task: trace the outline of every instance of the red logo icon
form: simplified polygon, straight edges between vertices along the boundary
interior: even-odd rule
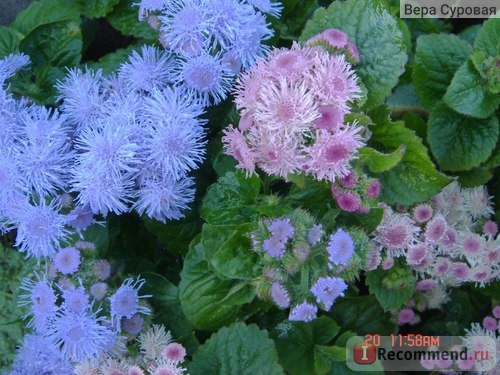
[[[358,343],[353,347],[354,353],[354,361],[358,364],[371,364],[375,362],[376,358],[376,347],[365,343]]]

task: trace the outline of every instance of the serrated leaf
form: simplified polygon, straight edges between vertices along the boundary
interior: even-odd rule
[[[126,35],[133,36],[137,38],[141,38],[149,42],[155,42],[158,38],[159,32],[150,27],[147,22],[140,22],[138,18],[138,7],[133,5],[135,1],[131,0],[121,0],[114,8],[112,12],[107,15],[108,22],[117,30]]]
[[[199,236],[193,240],[193,243],[185,259],[183,268],[180,275],[181,279],[179,286],[179,296],[183,312],[192,325],[199,329],[216,330],[234,320],[237,316],[240,309],[238,305],[221,304],[221,301],[226,297],[228,292],[233,286],[233,282],[219,279],[210,269],[208,264],[203,255],[203,251],[199,242],[200,238]]]
[[[499,122],[495,115],[485,119],[475,119],[464,116],[448,108],[444,103],[439,103],[431,113],[428,123],[428,140],[432,152],[441,168],[452,171],[464,171],[476,167],[489,158],[495,148],[499,134]]]
[[[408,205],[427,200],[439,192],[451,179],[438,172],[433,164],[421,139],[411,130],[405,127],[402,121],[391,122],[385,109],[381,108],[371,114],[376,125],[371,128],[372,132],[371,142],[384,146],[389,150],[395,150],[403,144],[406,145],[406,151],[400,163],[390,170],[377,175],[382,185],[381,200],[392,204],[397,203]]]
[[[406,48],[403,35],[397,23],[386,10],[379,7],[372,1],[367,0],[334,1],[328,8],[319,8],[306,25],[301,36],[301,40],[306,40],[328,28],[336,28],[345,32],[357,47],[360,53],[360,63],[354,68],[368,90],[368,97],[365,106],[371,108],[381,103],[398,81],[399,76],[404,72],[407,59]]]
[[[27,8],[20,12],[14,21],[11,26],[23,34],[26,35],[39,26],[52,23],[66,21],[71,21],[79,23],[80,19],[80,14],[78,10],[71,1],[65,0],[42,0],[32,2]]]
[[[291,328],[285,335],[281,335],[275,338],[276,347],[280,358],[280,362],[288,373],[294,375],[302,375],[315,374],[314,352],[316,345],[322,345],[327,344],[337,335],[340,330],[339,325],[333,320],[326,316],[322,316],[308,323],[300,322],[296,322],[290,323]]]
[[[20,43],[20,50],[29,55],[34,65],[39,66],[47,65],[58,67],[74,66],[79,64],[81,58],[82,42],[82,37],[79,22],[71,21],[62,21],[53,23],[41,25],[32,30]]]
[[[407,300],[412,296],[415,289],[414,282],[401,287],[388,289],[383,283],[384,278],[390,277],[396,272],[406,272],[409,279],[411,275],[409,270],[400,268],[393,267],[391,270],[387,271],[380,269],[367,272],[366,277],[366,284],[368,285],[370,293],[375,295],[378,301],[384,310],[385,311],[400,309]]]
[[[278,358],[273,341],[269,337],[266,331],[260,330],[255,324],[247,325],[243,323],[236,323],[230,326],[222,328],[218,332],[213,334],[198,350],[194,355],[192,361],[188,367],[189,372],[194,375],[199,374],[238,375],[280,375],[284,374],[283,370],[278,362]]]
[[[153,273],[142,273],[141,276],[147,281],[141,289],[141,293],[152,295],[150,302],[154,310],[154,323],[163,324],[167,329],[171,331],[176,341],[184,345],[188,352],[192,352],[197,348],[198,343],[193,333],[193,328],[184,315],[181,308],[178,293],[178,288],[161,275]]]
[[[14,29],[10,27],[0,26],[0,58],[3,58],[11,53],[15,53],[19,51],[19,44],[22,39],[23,35]]]
[[[254,207],[260,188],[260,181],[258,177],[254,175],[246,179],[244,172],[237,172],[228,172],[225,176],[218,179],[218,181],[209,188],[203,201],[203,205],[201,209],[201,217],[209,223],[218,224],[227,224],[243,222],[247,222],[247,220],[257,213]]]
[[[77,0],[76,2],[82,14],[90,18],[96,18],[103,17],[111,11],[114,7],[114,6],[118,4],[120,0]]]
[[[314,364],[316,372],[319,375],[327,374],[331,369],[334,362],[345,362],[346,358],[346,347],[335,346],[315,345],[314,350]]]
[[[406,146],[402,144],[394,151],[388,154],[385,154],[368,147],[364,147],[359,150],[358,149],[359,157],[370,170],[371,172],[378,173],[387,171],[396,166],[402,159],[406,150]]]
[[[484,22],[481,28],[478,33],[474,43],[474,49],[476,49],[485,52],[488,56],[498,57],[500,54],[500,21],[496,18],[491,18]]]
[[[418,95],[423,104],[428,108],[432,108],[442,97],[445,93],[456,71],[468,58],[471,51],[471,47],[468,43],[454,35],[450,34],[432,34],[420,36],[417,40],[413,71],[413,81]]]
[[[496,94],[490,93],[487,89],[488,82],[477,72],[473,66],[472,62],[468,61],[461,66],[455,74],[444,96],[444,100],[449,107],[458,112],[468,116],[483,118],[490,116],[497,108],[500,103],[500,96]]]

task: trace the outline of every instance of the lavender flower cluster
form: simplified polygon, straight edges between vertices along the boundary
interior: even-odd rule
[[[340,228],[326,240],[322,224],[314,224],[313,218],[305,211],[298,209],[288,216],[275,219],[266,219],[260,222],[258,229],[251,233],[253,248],[259,255],[259,266],[262,271],[262,276],[254,281],[258,297],[267,300],[271,300],[280,309],[290,308],[289,321],[310,321],[316,318],[319,308],[329,311],[337,298],[343,296],[347,286],[345,280],[349,281],[355,278],[361,267],[359,259],[364,249],[358,249],[360,254],[355,254],[355,242],[349,233]]]
[[[236,75],[243,69],[247,69],[255,64],[258,58],[263,56],[270,48],[262,43],[274,35],[266,20],[265,13],[278,18],[282,8],[279,2],[272,2],[268,0],[185,0],[179,1],[157,0],[143,0],[138,3],[140,20],[147,20],[152,27],[159,30],[159,42],[164,48],[177,56],[178,65],[176,72],[183,88],[199,98],[204,105],[215,104],[226,98]]]
[[[12,370],[11,375],[30,373],[44,373],[50,370],[54,373],[73,373],[68,370],[78,363],[86,361],[97,361],[107,356],[126,351],[126,343],[143,329],[145,318],[150,312],[150,308],[141,300],[151,296],[138,294],[145,281],[139,277],[126,279],[116,288],[112,287],[112,266],[104,259],[96,259],[96,251],[90,242],[78,241],[76,247],[62,248],[50,262],[40,264],[46,271],[35,271],[35,278],[25,277],[21,285],[20,306],[29,310],[24,317],[33,332],[25,337]]]
[[[420,311],[430,308],[437,308],[447,300],[446,288],[456,286],[468,282],[483,286],[500,278],[500,240],[497,235],[499,226],[489,218],[494,214],[489,194],[484,186],[472,188],[462,188],[456,181],[446,187],[428,203],[423,203],[414,207],[411,212],[395,212],[386,205],[383,219],[373,235],[373,247],[369,256],[372,270],[380,265],[385,269],[391,268],[394,263],[394,258],[401,257],[420,279],[415,287],[422,295],[423,299],[412,303],[410,307],[415,307]]]
[[[353,101],[361,97],[361,92],[356,75],[344,52],[344,47],[348,45],[355,49],[343,31],[330,29],[312,39],[304,46],[294,43],[290,49],[273,49],[265,60],[261,59],[256,66],[239,76],[236,86],[235,104],[241,116],[238,128],[229,125],[224,131],[223,141],[227,154],[233,156],[238,162],[237,167],[243,169],[249,174],[254,173],[257,166],[267,173],[287,178],[289,174],[302,174],[309,175],[318,180],[334,181],[347,176],[351,172],[350,162],[357,157],[357,150],[365,145],[365,130],[354,122],[350,123],[345,120]],[[317,43],[324,42],[328,49]]]

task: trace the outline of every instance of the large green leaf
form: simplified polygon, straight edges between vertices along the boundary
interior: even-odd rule
[[[253,223],[241,225],[237,228],[231,237],[227,238],[215,251],[209,261],[210,263],[218,273],[227,278],[233,279],[250,280],[257,276],[257,271],[255,268],[258,260],[258,256],[256,252],[252,250],[251,242],[249,237],[249,233],[254,227]],[[220,233],[214,234],[220,236]]]
[[[256,214],[256,210],[255,205],[260,188],[260,181],[258,177],[254,175],[246,179],[244,172],[228,172],[209,188],[203,201],[203,205],[201,209],[201,217],[209,223],[218,224],[231,224],[245,222],[250,218]]]
[[[444,103],[439,103],[431,113],[428,124],[428,140],[433,154],[441,167],[446,170],[455,171],[463,171],[479,166],[482,162],[487,160],[495,148],[499,134],[499,123],[496,115],[486,119],[475,119],[464,116],[448,108]]]
[[[358,48],[360,55],[360,62],[356,67],[356,71],[368,90],[368,95],[366,107],[370,108],[381,103],[398,81],[399,77],[404,71],[407,60],[406,47],[403,39],[403,35],[397,23],[386,10],[377,5],[373,0],[351,0],[349,1],[335,1],[327,8],[321,8],[316,11],[311,19],[306,25],[300,39],[305,40],[329,28],[336,28],[344,31]]]
[[[120,3],[115,6],[112,12],[108,14],[107,19],[112,26],[123,34],[140,38],[152,43],[158,39],[159,33],[158,31],[151,28],[147,22],[140,22],[138,19],[138,7],[132,4],[136,3],[132,0],[121,0]]]
[[[480,75],[476,70],[471,61],[467,61],[461,66],[455,74],[444,96],[444,100],[449,107],[458,112],[468,116],[483,118],[490,116],[498,107],[500,103],[500,95],[492,93],[488,89],[488,80]]]
[[[19,51],[19,44],[23,37],[21,33],[10,27],[0,26],[0,58],[3,58],[11,53],[15,53]]]
[[[218,332],[213,334],[198,350],[194,355],[192,361],[188,367],[190,374],[195,375],[217,374],[222,375],[280,375],[284,374],[283,370],[278,362],[278,356],[273,342],[269,337],[267,332],[260,329],[254,324],[248,326],[243,323],[236,323],[230,326],[222,328]]]
[[[377,145],[382,145],[388,151],[395,150],[403,144],[406,146],[406,151],[401,162],[391,169],[377,175],[382,184],[382,200],[391,203],[398,203],[408,205],[427,200],[436,194],[452,180],[436,170],[421,139],[411,130],[405,127],[402,121],[390,122],[386,109],[382,108],[372,112],[372,118],[376,125],[371,128],[372,132],[371,142]]]
[[[346,358],[346,348],[334,345],[335,346],[316,345],[314,349],[314,364],[317,375],[327,374],[331,369],[334,362],[345,362]]]
[[[488,20],[484,22],[475,40],[474,44],[474,48],[483,52],[487,55],[497,57],[497,59],[500,54],[500,19],[492,17]]]
[[[82,43],[82,36],[79,22],[71,21],[62,21],[53,23],[40,25],[27,34],[20,44],[20,50],[30,55],[33,64],[37,66],[47,65],[60,67],[73,66],[78,65],[81,59]]]
[[[323,316],[307,323],[301,322],[295,322],[283,323],[289,325],[290,329],[283,334],[278,335],[275,339],[276,346],[280,358],[280,362],[288,373],[294,375],[307,375],[316,373],[314,354],[318,345],[326,345],[339,333],[340,327],[335,321],[328,317]]]
[[[400,309],[407,300],[413,295],[415,288],[415,281],[409,269],[400,267],[394,267],[387,271],[380,269],[368,272],[366,276],[366,283],[369,287],[370,293],[375,295],[378,301],[384,310],[385,311]],[[402,280],[396,282],[397,286],[389,288],[386,284],[389,281],[393,282],[397,280]]]
[[[194,240],[189,252],[186,256],[181,274],[181,280],[179,286],[179,297],[184,314],[194,327],[201,329],[216,330],[234,320],[237,316],[240,309],[239,305],[235,304],[224,304],[220,302],[227,297],[228,291],[233,287],[233,282],[221,280],[210,270],[209,265],[205,259],[203,253],[199,235]]]
[[[120,0],[76,0],[76,3],[83,15],[92,18],[104,17],[107,14],[114,8],[114,6],[118,4]]]
[[[36,28],[42,25],[65,21],[71,21],[79,23],[80,17],[80,13],[77,7],[75,7],[72,1],[64,0],[42,0],[32,2],[27,8],[20,12],[11,26],[23,34],[27,35]]]
[[[413,71],[413,81],[418,95],[423,104],[428,108],[432,108],[442,97],[445,93],[456,71],[468,58],[471,51],[471,47],[468,43],[456,36],[451,34],[431,34],[420,36],[417,41]]]

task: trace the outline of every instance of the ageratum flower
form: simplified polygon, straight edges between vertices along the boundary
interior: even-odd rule
[[[127,62],[121,65],[118,77],[129,87],[134,90],[143,90],[148,92],[154,89],[166,87],[172,81],[172,73],[174,65],[174,57],[169,53],[152,46],[143,46],[141,50],[141,54],[135,51],[130,55]]]
[[[146,281],[138,277],[134,282],[134,278],[127,278],[118,289],[110,298],[110,310],[113,326],[120,330],[120,322],[122,318],[131,318],[135,313],[150,314],[150,309],[140,304],[139,299],[151,297],[150,295],[139,296],[138,291]]]
[[[30,306],[30,312],[23,318],[25,319],[30,316],[32,317],[28,323],[28,327],[34,328],[37,332],[42,333],[46,332],[48,322],[50,318],[52,318],[58,309],[56,305],[56,296],[51,284],[47,281],[45,276],[36,274],[36,281],[25,277],[21,284],[20,289],[26,292],[26,294],[20,294],[19,302],[19,306]]]
[[[59,93],[58,100],[64,100],[60,107],[63,112],[70,122],[77,126],[76,133],[78,134],[80,130],[94,123],[102,117],[102,112],[105,107],[105,97],[102,85],[102,70],[93,71],[87,68],[84,73],[81,69],[69,69],[66,78],[62,81],[58,81],[55,87]]]
[[[11,371],[5,374],[11,375],[46,374],[57,375],[65,375],[73,373],[73,367],[67,359],[63,356],[58,347],[53,344],[47,337],[39,334],[29,334],[23,337],[23,341],[17,352],[17,355],[12,367]]]
[[[34,190],[41,197],[49,195],[54,196],[57,191],[64,190],[68,181],[68,170],[73,162],[74,154],[69,141],[69,132],[66,120],[57,110],[49,110],[42,106],[32,105],[19,114],[22,129],[19,135],[15,149],[16,162],[28,191]]]
[[[54,199],[48,205],[43,201],[36,205],[24,204],[16,213],[17,235],[15,245],[28,256],[34,256],[38,258],[44,256],[53,256],[61,246],[61,243],[67,240],[70,233],[65,227],[67,218],[58,212],[58,206]]]
[[[302,321],[307,322],[311,321],[315,319],[317,315],[317,307],[313,304],[306,302],[304,302],[294,306],[291,310],[289,316],[289,321]]]
[[[347,288],[347,284],[341,278],[335,277],[320,277],[315,283],[310,290],[312,294],[316,297],[316,301],[320,304],[323,304],[326,311],[330,310],[335,300],[340,296],[344,296],[344,292]]]
[[[286,178],[290,174],[301,173],[311,175],[318,180],[334,181],[347,176],[351,173],[350,162],[357,157],[357,150],[364,145],[363,129],[354,123],[350,124],[344,123],[344,117],[349,111],[349,104],[359,97],[360,90],[353,70],[343,56],[332,56],[319,47],[303,47],[296,43],[289,49],[276,49],[270,52],[267,60],[262,59],[247,73],[241,75],[236,82],[235,103],[241,114],[238,130],[230,125],[224,132],[223,142],[227,153],[239,161],[238,167],[246,170],[247,174],[254,173],[256,165],[266,172]]]
[[[61,352],[65,358],[72,362],[80,362],[93,359],[105,353],[110,345],[110,339],[114,338],[115,334],[106,326],[104,317],[99,317],[89,309],[83,312],[75,312],[62,308],[50,321],[46,335],[55,346],[59,347]]]

